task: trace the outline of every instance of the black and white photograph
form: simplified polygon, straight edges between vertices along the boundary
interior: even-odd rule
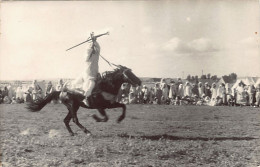
[[[184,167],[260,167],[260,0],[154,0],[150,1],[140,0],[129,0],[49,1],[39,0],[33,1],[5,0],[0,2],[0,166],[9,167]]]

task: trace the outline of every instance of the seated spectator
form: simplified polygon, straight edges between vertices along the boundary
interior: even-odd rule
[[[14,96],[11,101],[11,104],[17,104],[16,99]]]
[[[3,100],[3,103],[5,104],[9,104],[13,101],[8,97],[10,96],[5,96]]]
[[[61,91],[63,87],[64,83],[62,79],[61,78],[56,86],[56,90],[58,91]]]
[[[15,100],[17,104],[19,104],[24,103],[24,99],[22,97],[22,99],[18,97],[15,99]]]

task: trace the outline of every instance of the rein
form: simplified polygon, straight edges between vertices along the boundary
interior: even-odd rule
[[[114,66],[119,68],[119,66],[115,64],[110,62],[106,59],[100,54],[98,55],[105,61],[113,68],[112,64],[113,66],[114,64]]]

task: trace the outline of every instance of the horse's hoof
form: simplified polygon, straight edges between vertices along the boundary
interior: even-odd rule
[[[72,136],[76,135],[74,133],[70,133],[71,137]]]
[[[95,122],[101,122],[101,119],[97,116],[95,114],[91,117],[97,121]]]
[[[117,121],[117,123],[120,123],[124,118],[125,117],[120,117]]]

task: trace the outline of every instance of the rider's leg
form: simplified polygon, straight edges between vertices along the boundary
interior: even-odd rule
[[[87,97],[91,95],[92,91],[94,88],[95,84],[95,80],[93,79],[88,79],[87,82],[86,81],[83,85],[83,89],[85,90],[85,94],[84,92],[85,97],[86,97],[83,101],[85,105],[89,106],[87,99]]]

